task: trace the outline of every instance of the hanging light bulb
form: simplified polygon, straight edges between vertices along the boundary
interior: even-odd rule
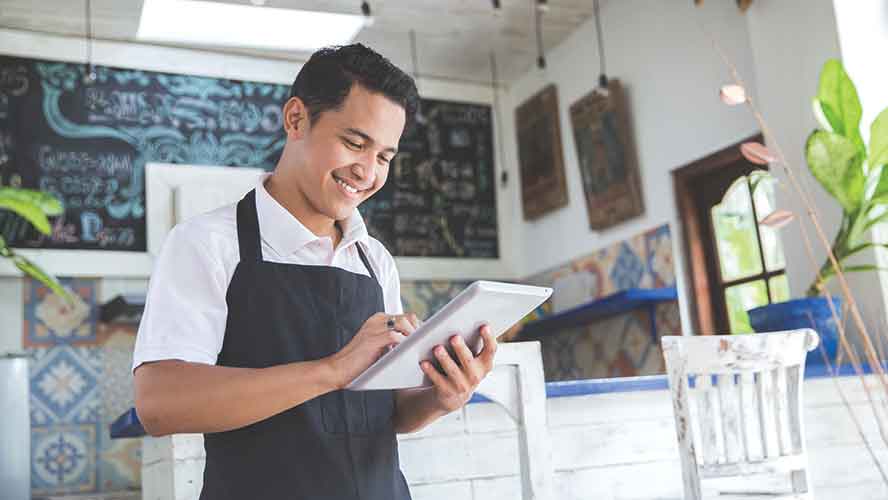
[[[541,11],[542,12],[547,12],[549,9],[549,5],[547,0],[537,0],[537,10]]]
[[[502,9],[501,8],[501,4],[500,0],[492,0],[492,3],[493,9],[498,10]]]

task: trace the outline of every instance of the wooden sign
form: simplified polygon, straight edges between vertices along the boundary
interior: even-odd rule
[[[566,205],[568,200],[564,169],[558,106],[557,91],[555,85],[550,85],[520,105],[516,112],[516,124],[519,153],[519,165],[521,178],[523,211],[525,220],[532,220]]]
[[[618,80],[610,79],[606,93],[595,89],[569,107],[591,230],[606,229],[626,220],[643,214],[644,208],[635,149],[629,125],[627,108],[622,87]]]

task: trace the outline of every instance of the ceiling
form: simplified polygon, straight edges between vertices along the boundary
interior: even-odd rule
[[[378,50],[404,69],[415,73],[410,50],[410,30],[415,31],[417,49],[418,73],[422,76],[486,83],[491,81],[490,52],[495,50],[499,79],[507,84],[536,65],[536,49],[533,0],[501,0],[501,12],[496,16],[490,0],[369,0],[375,20],[372,26],[365,28],[356,39]],[[85,36],[85,0],[0,0],[0,27],[63,35]],[[135,41],[143,0],[91,0],[94,38],[118,41]],[[549,0],[550,7],[543,17],[543,36],[545,48],[550,49],[557,45],[593,14],[593,0]],[[265,6],[359,14],[360,0],[267,0]],[[307,59],[307,53],[247,49],[213,48],[211,50],[298,61]],[[249,4],[249,0],[216,0],[231,3]],[[196,48],[191,45],[169,45]]]

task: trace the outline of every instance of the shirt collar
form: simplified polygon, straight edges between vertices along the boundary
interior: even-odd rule
[[[256,207],[261,237],[265,241],[281,255],[289,255],[299,250],[309,243],[321,239],[306,227],[266,191],[264,183],[270,174],[264,174],[256,186]],[[367,246],[369,237],[364,220],[356,208],[349,217],[339,222],[343,237],[339,247],[344,248],[355,242],[360,242]]]

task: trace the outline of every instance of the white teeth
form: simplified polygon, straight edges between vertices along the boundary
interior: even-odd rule
[[[343,186],[346,191],[350,193],[354,194],[358,192],[358,190],[349,185],[343,181],[337,179],[337,182],[342,186]]]

